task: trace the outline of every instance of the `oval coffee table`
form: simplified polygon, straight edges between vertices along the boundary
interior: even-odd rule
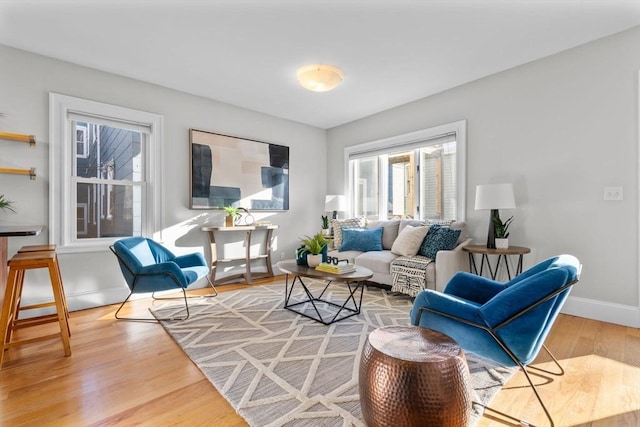
[[[361,266],[355,266],[355,271],[344,274],[336,274],[320,271],[305,266],[297,265],[294,259],[289,261],[279,261],[276,267],[286,274],[285,295],[285,303],[284,308],[323,324],[328,325],[355,315],[359,314],[363,296],[364,283],[373,276],[372,271]],[[344,302],[338,304],[324,296],[329,286],[334,283],[344,284],[348,288],[349,294]],[[303,278],[327,281],[326,285],[318,296],[313,295]],[[304,299],[292,301],[291,296],[296,284],[300,285],[305,295]],[[304,310],[303,305],[311,304],[312,310]],[[290,275],[294,276],[290,285],[289,282]],[[359,295],[356,294],[359,289]]]

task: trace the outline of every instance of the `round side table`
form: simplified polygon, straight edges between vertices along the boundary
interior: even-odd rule
[[[487,248],[486,245],[467,245],[462,247],[463,251],[467,252],[469,257],[469,268],[471,273],[482,276],[486,263],[491,279],[496,280],[499,268],[502,260],[507,273],[508,280],[522,273],[523,265],[523,255],[531,252],[530,248],[518,246],[510,246],[505,249],[499,249]],[[509,256],[518,256],[518,261],[514,272],[514,276],[512,277],[507,258]],[[492,268],[488,255],[496,255],[497,259],[494,267]],[[480,269],[478,272],[477,264],[473,254],[481,255]]]
[[[432,330],[415,326],[392,326],[376,329],[370,334],[363,350],[359,372],[359,388],[362,413],[367,426],[428,426],[467,427],[471,417],[472,391],[469,372],[464,352],[452,338]]]

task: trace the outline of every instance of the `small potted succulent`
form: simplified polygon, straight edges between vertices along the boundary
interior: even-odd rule
[[[509,236],[508,229],[513,220],[513,216],[512,216],[503,222],[498,215],[492,218],[495,230],[495,243],[496,249],[506,249],[509,247],[508,236]]]
[[[232,227],[234,226],[236,221],[241,215],[240,209],[232,206],[227,206],[222,209],[228,214],[225,218],[225,226],[228,227]]]
[[[329,236],[331,234],[329,218],[327,215],[323,215],[321,216],[322,224],[322,231],[325,236]]]

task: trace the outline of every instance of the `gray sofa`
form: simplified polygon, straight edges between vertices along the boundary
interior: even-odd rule
[[[332,226],[337,243],[341,244],[341,229],[346,228],[383,228],[382,235],[382,250],[369,251],[365,252],[354,250],[340,251],[338,246],[329,249],[328,256],[346,260],[369,269],[373,272],[372,282],[388,286],[393,290],[416,296],[419,286],[442,291],[452,276],[459,271],[467,271],[469,267],[467,253],[462,251],[462,247],[470,243],[466,223],[462,222],[451,222],[448,227],[462,230],[452,250],[439,250],[433,260],[420,255],[410,256],[402,256],[391,251],[394,242],[402,230],[408,225],[415,227],[432,225],[425,221],[400,219],[392,220],[366,221],[362,218],[359,224],[355,218],[347,220],[332,220]],[[413,287],[408,289],[405,285],[407,281],[413,281]],[[404,268],[409,265],[413,268]]]

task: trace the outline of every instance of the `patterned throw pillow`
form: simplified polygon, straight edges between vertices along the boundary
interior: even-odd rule
[[[331,219],[331,226],[333,229],[333,236],[334,240],[333,242],[334,248],[340,248],[342,244],[342,228],[365,228],[366,218],[364,217],[357,217],[359,218],[339,219]]]
[[[394,254],[402,256],[412,256],[416,255],[425,237],[429,228],[428,226],[423,226],[415,227],[407,224],[400,232],[393,244],[391,251]]]
[[[418,253],[433,260],[434,260],[438,251],[443,250],[450,250],[455,248],[459,235],[460,237],[461,230],[444,227],[440,225],[432,225],[429,230],[420,247]]]
[[[358,228],[342,228],[342,243],[339,250],[342,251],[348,251],[352,250],[365,252],[372,251],[383,251],[382,242],[383,228],[366,228],[362,229]]]

